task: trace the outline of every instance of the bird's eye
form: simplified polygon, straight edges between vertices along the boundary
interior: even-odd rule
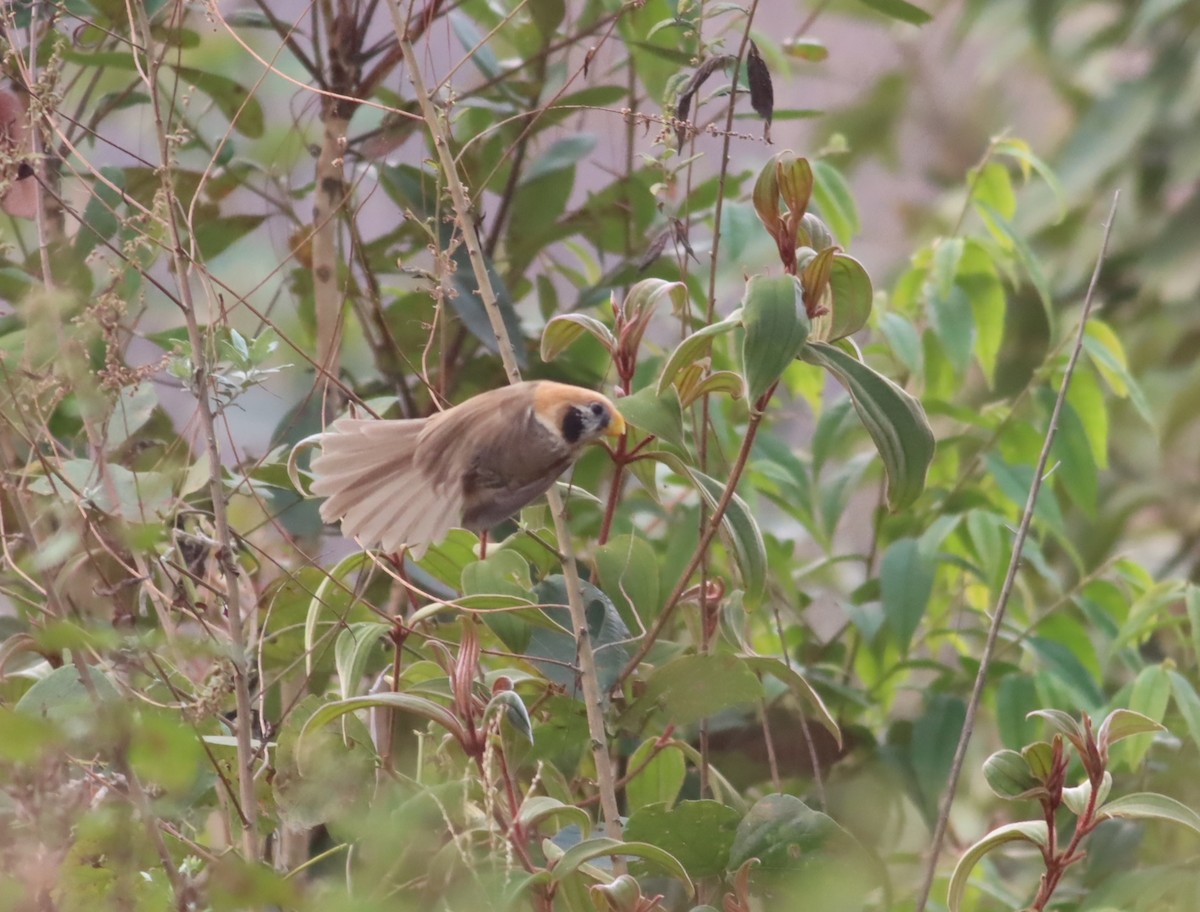
[[[599,417],[603,415],[605,410],[603,404],[599,402],[594,402],[590,404],[589,409],[592,415],[596,417]]]

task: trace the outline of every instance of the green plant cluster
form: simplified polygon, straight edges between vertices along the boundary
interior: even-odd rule
[[[1197,889],[1200,591],[1184,574],[1197,527],[1183,498],[1137,476],[1156,436],[1178,457],[1195,422],[1187,253],[1191,137],[1194,3],[965,3],[960,27],[1014,36],[995,54],[1034,54],[1080,119],[1056,156],[998,130],[903,245],[909,256],[897,276],[873,278],[852,249],[875,204],[850,192],[855,167],[888,143],[908,74],[885,74],[865,105],[894,105],[860,136],[861,111],[818,112],[781,105],[787,78],[814,73],[829,53],[816,36],[833,16],[916,34],[933,4],[888,0],[810,3],[798,37],[785,41],[754,2],[316,3],[302,15],[269,0],[236,11],[169,1],[64,0],[0,10],[9,124],[0,130],[0,328],[0,909],[602,910],[1194,909]],[[616,443],[591,448],[562,482],[566,527],[539,501],[481,538],[456,529],[420,557],[360,551],[321,524],[294,447],[343,412],[414,418],[504,383],[507,346],[523,376],[558,379],[610,393],[630,428]],[[1126,38],[1153,63],[1106,94],[1074,74]],[[831,139],[809,155],[774,149],[790,122],[819,116]],[[1163,567],[1140,549],[1148,522],[1178,553]],[[1107,261],[1098,220],[1130,181],[1119,205]],[[37,218],[25,219],[10,192],[36,181]],[[1167,459],[1164,471],[1184,491],[1188,472]]]

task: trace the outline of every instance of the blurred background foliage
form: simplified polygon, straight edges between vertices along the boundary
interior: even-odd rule
[[[524,372],[619,392],[634,432],[616,455],[590,451],[571,476],[570,527],[581,566],[631,858],[624,877],[598,827],[596,776],[577,676],[553,529],[543,505],[498,530],[485,560],[474,536],[457,531],[418,564],[360,555],[288,482],[289,449],[350,404],[389,417],[419,415],[505,382],[494,336],[386,2],[214,5],[67,0],[4,6],[5,138],[0,144],[0,387],[4,601],[0,613],[0,903],[5,908],[638,909],[749,908],[911,909],[1013,538],[1072,344],[1114,190],[1123,194],[1095,304],[984,695],[929,907],[943,908],[956,859],[994,826],[1040,817],[981,773],[986,756],[1049,736],[1029,711],[1050,707],[1097,718],[1125,706],[1167,726],[1113,746],[1113,796],[1158,792],[1196,808],[1200,742],[1196,364],[1200,4],[1192,0],[839,0],[804,3],[429,2],[398,10],[446,127],[501,310]],[[1195,822],[1160,811],[1102,822],[1054,898],[1059,909],[1195,909]],[[845,250],[828,293],[784,328],[820,341],[850,325],[854,343],[784,352],[786,332],[753,332],[747,312],[783,270],[758,188],[776,153],[789,147],[812,164],[802,269],[834,244]],[[889,511],[885,470],[900,466],[829,373],[848,385],[886,375],[919,400],[938,442],[930,469],[909,463],[909,495]],[[1023,909],[1036,893],[1042,858],[1026,844],[982,855],[958,908]],[[695,79],[707,60],[744,53],[746,25],[775,83],[770,136],[743,94],[728,122],[732,64]],[[891,415],[892,439],[920,451],[920,419]],[[722,499],[730,504],[710,547],[697,544]],[[687,94],[692,131],[671,120]]]

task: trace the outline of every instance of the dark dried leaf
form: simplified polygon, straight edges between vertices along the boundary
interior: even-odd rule
[[[677,140],[681,149],[686,138],[686,128],[683,124],[689,118],[692,99],[698,90],[713,72],[724,67],[736,59],[731,55],[718,55],[705,60],[697,69],[680,94],[676,107],[675,119],[680,122],[676,129]]]
[[[769,131],[773,116],[774,102],[773,84],[769,70],[755,43],[751,40],[747,56],[746,68],[752,107],[765,121],[764,139],[771,140]]]
[[[636,268],[639,273],[645,270],[661,255],[670,236],[670,229],[665,229],[656,236],[645,252],[636,262]]]

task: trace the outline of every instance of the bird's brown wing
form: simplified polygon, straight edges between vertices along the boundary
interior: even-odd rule
[[[322,454],[314,459],[312,493],[327,498],[319,510],[325,522],[341,521],[343,533],[368,548],[377,544],[389,552],[407,543],[418,558],[430,542],[440,539],[451,527],[460,523],[462,512],[461,485],[436,486],[414,459],[422,432],[426,430],[428,419],[394,421],[341,419],[320,437]]]
[[[479,531],[507,518],[548,489],[574,458],[574,450],[533,415],[535,382],[526,382],[485,393],[433,419],[421,439],[415,462],[440,485],[458,484],[462,495],[462,521],[465,526]]]

